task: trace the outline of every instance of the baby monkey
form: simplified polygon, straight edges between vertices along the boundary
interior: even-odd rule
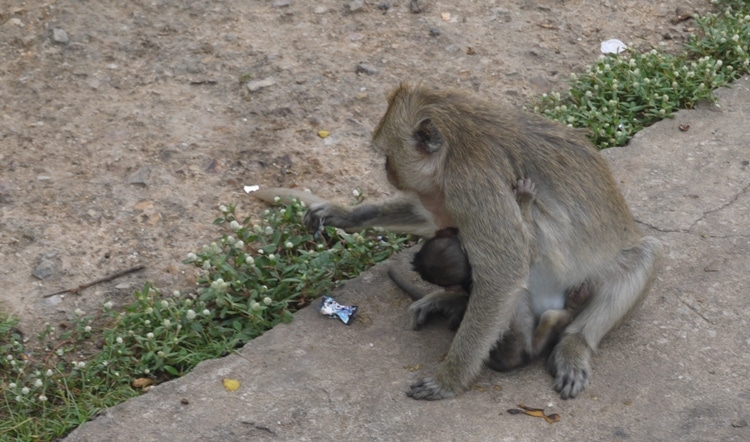
[[[430,314],[438,312],[447,316],[451,329],[457,329],[465,313],[472,286],[471,268],[468,258],[458,238],[458,230],[454,228],[446,228],[436,232],[435,236],[424,243],[420,251],[415,254],[412,262],[413,268],[423,280],[445,288],[426,295],[410,283],[393,267],[389,268],[388,274],[400,288],[411,296],[417,306],[421,299],[432,298],[433,304],[440,305],[440,309],[409,308],[414,314],[413,327],[416,331],[424,323]],[[505,371],[529,362],[550,348],[556,341],[561,331],[569,324],[589,297],[588,289],[583,285],[565,292],[565,305],[563,309],[548,309],[538,318],[534,317],[531,302],[531,294],[527,292],[517,310],[513,323],[497,346],[491,352],[487,365],[494,370]],[[526,223],[531,223],[529,208],[536,194],[535,184],[529,179],[520,179],[515,190],[516,196]],[[439,299],[439,303],[433,301]]]

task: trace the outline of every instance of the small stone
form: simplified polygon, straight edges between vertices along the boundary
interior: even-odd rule
[[[349,8],[351,12],[358,12],[363,10],[364,8],[364,1],[362,0],[355,0],[350,2],[349,3]]]
[[[327,12],[329,10],[325,7],[323,6],[319,6],[315,8],[314,13],[317,14],[323,14]]]
[[[142,167],[128,177],[128,183],[133,185],[147,186],[150,173],[150,169],[147,167]]]
[[[269,77],[262,80],[252,81],[246,84],[247,89],[251,92],[255,92],[263,88],[267,88],[277,83],[274,77]]]
[[[52,33],[52,38],[53,42],[59,44],[66,45],[70,42],[67,32],[60,28],[53,28]]]
[[[124,282],[116,285],[115,288],[119,290],[130,290],[132,286],[132,284],[128,282]]]
[[[46,279],[50,277],[54,274],[56,265],[55,261],[46,257],[42,257],[39,263],[36,267],[32,272],[33,276],[41,280]]]
[[[741,428],[746,427],[748,426],[748,422],[746,420],[742,419],[738,420],[736,420],[731,423],[732,427],[737,428]]]
[[[377,8],[384,11],[388,11],[391,7],[391,6],[389,2],[382,2],[378,4]]]
[[[291,0],[277,0],[273,2],[273,7],[276,8],[280,8],[289,7],[291,4]]]
[[[434,37],[441,35],[441,31],[439,29],[435,28],[430,28],[429,31],[430,35]]]
[[[373,66],[369,64],[362,62],[360,62],[357,66],[355,72],[359,74],[374,75],[378,73],[378,70]]]

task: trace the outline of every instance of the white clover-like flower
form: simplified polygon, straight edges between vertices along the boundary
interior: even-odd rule
[[[281,201],[281,198],[278,196],[277,196],[273,198],[274,202],[278,202],[277,203]]]
[[[169,327],[171,325],[171,321],[169,319],[165,319],[163,320],[163,324],[165,327]]]
[[[268,256],[269,260],[274,261],[275,261],[276,257],[275,254],[269,254]]]
[[[21,402],[23,400],[21,396],[19,395],[18,394],[15,398],[16,402]]]
[[[203,315],[205,316],[209,316],[211,313],[208,309],[204,309],[202,312]]]
[[[102,366],[107,367],[108,365],[108,360],[107,362],[106,360],[102,362]]]
[[[153,313],[153,309],[152,307],[148,307],[145,311],[145,312],[147,315],[151,315]]]
[[[235,248],[239,249],[243,249],[245,245],[243,241],[241,240],[237,240],[234,245]]]
[[[236,230],[240,230],[242,227],[238,221],[234,220],[230,222],[230,228],[236,231]]]
[[[15,383],[10,383],[8,386],[9,389],[15,389],[17,386],[17,384]]]
[[[167,308],[169,305],[168,301],[166,300],[162,300],[160,303],[160,304],[163,308]]]
[[[226,237],[226,242],[229,244],[234,244],[236,240],[233,236],[230,235]]]
[[[267,226],[265,229],[265,234],[269,235],[273,234],[273,228],[271,226]]]
[[[164,352],[160,350],[160,351],[157,352],[157,355],[160,357],[164,357],[165,355],[165,353]]]
[[[188,309],[186,313],[186,317],[188,320],[192,320],[196,317],[196,313],[192,309]]]
[[[251,304],[251,309],[254,311],[259,311],[261,307],[261,306],[258,302],[254,301]]]
[[[144,370],[144,374],[149,374],[150,372],[150,368],[149,370],[148,368]]]
[[[721,60],[717,60],[715,64],[716,69],[717,68],[719,68],[723,65],[723,61]]]
[[[148,332],[150,333],[147,333],[146,338],[150,340],[154,338],[154,334],[152,332]]]
[[[42,380],[40,379],[35,379],[34,382],[34,386],[37,387],[37,388],[42,386],[43,384]]]
[[[44,395],[39,395],[38,398],[39,401],[41,402],[45,402],[49,399]]]
[[[266,305],[270,305],[272,303],[272,299],[269,297],[264,297],[263,302]]]
[[[116,338],[116,343],[118,344],[122,344],[123,342],[123,341],[122,337],[117,336],[119,337]]]
[[[197,260],[197,256],[196,254],[191,252],[192,253],[188,253],[186,259],[191,262],[195,261]]]
[[[288,240],[285,244],[285,248],[290,249],[294,247],[293,243],[289,241]]]
[[[245,259],[246,264],[250,265],[254,265],[254,258],[252,256],[248,255]]]
[[[279,211],[280,215],[285,215],[286,213],[286,209],[280,209]]]
[[[211,263],[207,260],[208,261],[204,261],[202,267],[205,270],[210,270],[211,268]]]
[[[229,209],[228,208],[226,205],[221,205],[220,204],[219,209],[222,213],[224,213],[228,212]]]
[[[74,312],[77,316],[81,316],[86,315],[84,314],[86,313],[79,308],[74,311]]]
[[[148,325],[147,326],[151,324],[151,321],[147,319],[147,320],[144,321],[144,325]]]
[[[112,301],[108,301],[104,303],[104,307],[108,309],[110,309],[114,306],[113,305]]]
[[[320,243],[316,245],[316,249],[318,250],[322,250],[324,249],[324,245]]]
[[[29,389],[28,387],[24,387],[21,389],[21,393],[24,395],[28,394],[30,390]]]
[[[259,225],[255,224],[253,226],[253,231],[257,234],[258,234],[262,233],[263,229]]]
[[[84,331],[87,333],[90,333],[92,329],[92,327],[87,325],[87,326],[84,327]]]
[[[6,357],[7,360],[12,361],[14,359],[13,355],[9,354]]]
[[[58,355],[56,356],[62,356],[64,354],[64,350],[62,348],[58,348],[60,349],[57,349],[55,353]]]
[[[53,375],[53,371],[50,369],[48,369],[45,374],[47,377],[51,377]]]
[[[360,193],[358,189],[354,189],[353,191],[352,189],[352,193],[355,198],[360,196]]]
[[[10,365],[13,367],[17,366],[16,365],[16,361],[15,360],[11,360],[13,361],[10,361]]]
[[[259,249],[258,252],[261,256],[262,255],[265,253],[264,249]]]

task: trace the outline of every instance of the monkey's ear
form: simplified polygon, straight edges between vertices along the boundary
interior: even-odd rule
[[[414,142],[416,147],[423,152],[431,154],[436,152],[443,147],[444,141],[437,127],[430,118],[423,118],[417,125],[413,133]]]

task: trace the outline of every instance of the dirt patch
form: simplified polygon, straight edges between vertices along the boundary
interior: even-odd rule
[[[243,185],[303,187],[329,198],[348,199],[353,188],[362,188],[372,199],[388,194],[380,156],[368,146],[370,132],[385,108],[385,93],[402,81],[421,81],[429,85],[460,87],[520,108],[532,95],[565,88],[564,79],[598,58],[600,42],[614,37],[640,48],[657,47],[675,51],[693,29],[692,21],[671,24],[677,8],[702,12],[710,7],[708,1],[543,1],[427,2],[425,12],[410,13],[410,1],[182,1],[51,1],[44,3],[2,0],[0,8],[0,273],[3,285],[0,296],[5,308],[22,319],[20,328],[29,335],[69,317],[76,308],[91,312],[107,300],[125,304],[146,279],[167,291],[194,285],[192,268],[180,264],[185,255],[218,235],[211,223],[221,203],[239,203],[241,213],[255,213],[260,207],[241,191]],[[79,295],[41,297],[62,288],[73,287],[141,263],[147,270],[84,291]],[[330,131],[330,137],[319,138],[318,130]]]

